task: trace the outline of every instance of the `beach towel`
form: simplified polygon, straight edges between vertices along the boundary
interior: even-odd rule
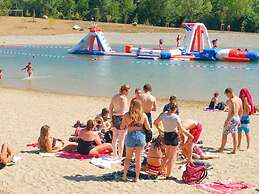
[[[67,152],[64,151],[56,153],[56,156],[59,157],[69,159],[75,159],[82,160],[91,159],[95,157],[96,158],[103,156],[106,156],[110,154],[110,153],[99,154],[95,155],[92,154],[84,155],[74,151],[75,152]]]
[[[255,186],[256,185],[246,183],[243,181],[232,181],[227,180],[225,181],[218,181],[210,183],[202,184],[193,185],[196,187],[196,188],[207,191],[212,193],[219,194],[232,194],[235,192],[240,191],[246,189],[254,188]]]
[[[207,107],[202,110],[205,112],[215,112],[217,110],[213,109],[210,109]]]
[[[28,147],[37,148],[38,148],[38,143],[32,143],[30,144],[25,145]]]
[[[43,157],[55,157],[56,153],[52,153],[44,152],[39,151],[39,155]]]
[[[92,164],[98,167],[103,169],[108,168],[106,169],[111,169],[113,163],[114,164],[120,164],[121,162],[121,160],[114,160],[112,157],[108,156],[101,156],[103,157],[96,158],[92,158],[90,162]]]
[[[248,102],[251,107],[250,115],[253,114],[257,113],[256,112],[256,108],[254,104],[252,96],[250,92],[247,88],[242,88],[240,91],[239,97],[242,99],[244,97],[246,97]]]

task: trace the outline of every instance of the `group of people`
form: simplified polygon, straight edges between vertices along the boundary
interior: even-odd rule
[[[33,63],[29,62],[28,63],[25,67],[21,69],[22,71],[26,70],[27,73],[29,78],[32,76],[33,70],[32,64]],[[0,80],[2,80],[4,78],[3,71],[4,70],[0,69]]]
[[[152,112],[157,111],[157,103],[156,99],[152,94],[152,88],[150,84],[145,84],[142,90],[138,88],[135,91],[135,96],[130,100],[127,99],[131,88],[126,84],[121,86],[118,93],[112,97],[109,108],[103,108],[100,114],[94,119],[87,121],[86,125],[78,121],[74,124],[75,131],[70,144],[66,145],[62,140],[52,137],[50,131],[50,127],[47,125],[42,126],[38,140],[38,147],[43,151],[53,153],[60,151],[76,151],[81,154],[96,156],[109,153],[117,160],[122,160],[124,164],[124,172],[122,180],[127,182],[127,173],[133,157],[135,158],[136,177],[134,181],[139,182],[140,171],[144,168],[148,172],[163,176],[167,179],[171,179],[172,170],[179,154],[186,158],[187,163],[195,159],[209,159],[218,158],[217,154],[205,154],[200,147],[200,136],[203,130],[202,124],[192,119],[182,120],[180,114],[176,97],[172,95],[169,99],[169,103],[165,105],[161,114],[153,121]],[[228,99],[226,103],[228,110],[228,115],[223,127],[222,142],[218,151],[223,152],[225,147],[228,135],[232,133],[233,141],[233,149],[232,154],[236,153],[241,144],[242,132],[246,132],[247,142],[247,149],[250,145],[250,140],[249,115],[255,113],[255,109],[250,92],[245,88],[240,91],[240,97],[236,96],[231,88],[227,88],[224,93]],[[0,164],[4,165],[12,160],[13,153],[7,144],[3,144],[0,155]],[[215,93],[210,105],[215,107],[218,101],[219,94]],[[150,135],[154,129],[153,124],[159,132],[150,139]],[[144,150],[147,154],[145,165],[141,162]]]

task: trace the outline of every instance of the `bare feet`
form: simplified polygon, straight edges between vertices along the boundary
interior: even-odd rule
[[[224,149],[222,148],[220,148],[216,151],[219,153],[223,153]]]
[[[229,154],[236,154],[236,150],[234,150]]]
[[[140,179],[139,178],[135,178],[134,177],[133,182],[137,182],[135,183],[140,182]]]
[[[127,177],[123,177],[122,176],[121,181],[126,182],[128,181]]]

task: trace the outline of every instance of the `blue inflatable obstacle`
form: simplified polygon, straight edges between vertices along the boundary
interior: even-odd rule
[[[201,52],[193,52],[193,54],[195,58],[195,60],[208,61],[216,61],[216,53],[217,53],[215,49],[210,48],[206,48]]]

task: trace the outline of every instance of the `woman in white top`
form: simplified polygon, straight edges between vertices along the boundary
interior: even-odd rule
[[[171,175],[172,169],[175,163],[177,155],[177,147],[179,143],[179,137],[181,137],[184,133],[187,137],[191,137],[187,139],[191,142],[185,142],[188,143],[192,143],[193,137],[190,133],[185,130],[182,126],[180,117],[176,113],[178,109],[177,105],[173,104],[168,112],[161,113],[159,117],[154,121],[154,125],[156,126],[159,131],[164,131],[165,151],[165,156],[161,164],[161,167],[160,172],[161,174],[166,167],[166,172],[167,172],[166,176],[167,180]],[[164,130],[162,128],[161,130],[160,122],[162,122]]]

